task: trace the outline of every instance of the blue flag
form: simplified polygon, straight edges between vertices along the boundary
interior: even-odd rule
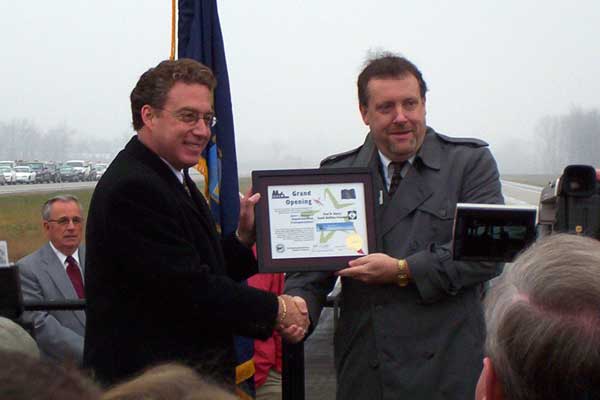
[[[217,84],[214,95],[214,108],[218,123],[211,129],[212,137],[203,153],[203,158],[199,164],[199,170],[204,175],[210,207],[219,231],[223,237],[230,235],[237,229],[239,217],[239,191],[232,110],[229,82],[223,41],[217,9],[216,0],[179,0],[178,54],[180,58],[189,58],[197,60],[211,69],[216,76]],[[238,397],[250,399],[254,397],[254,364],[252,359],[254,351],[253,339],[244,337],[236,337],[236,350],[239,364],[236,368],[236,382],[238,386]]]
[[[212,137],[203,153],[203,158],[199,164],[199,169],[205,178],[209,204],[219,231],[224,238],[237,230],[239,215],[239,190],[230,89],[223,41],[218,14],[216,0],[179,0],[178,57],[196,59],[211,69],[216,76],[217,84],[214,95],[214,108],[218,123],[211,129]]]

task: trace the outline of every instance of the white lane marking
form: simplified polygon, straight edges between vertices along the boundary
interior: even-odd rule
[[[543,187],[531,185],[515,182],[503,180],[500,182],[504,185],[517,188],[537,193],[539,193],[542,191]]]
[[[538,205],[536,204],[532,204],[522,200],[517,199],[517,198],[506,196],[504,196],[505,202],[508,205]]]

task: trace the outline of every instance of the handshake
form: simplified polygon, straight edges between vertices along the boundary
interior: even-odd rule
[[[303,298],[297,296],[293,297],[288,295],[280,295],[278,298],[279,306],[275,328],[287,342],[296,343],[303,339],[310,324],[306,302]]]

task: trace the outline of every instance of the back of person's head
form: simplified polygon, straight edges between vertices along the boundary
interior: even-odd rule
[[[365,66],[359,75],[357,82],[359,104],[366,108],[368,104],[369,94],[367,88],[368,84],[371,79],[392,79],[403,78],[408,75],[414,76],[418,81],[421,98],[426,99],[427,85],[420,70],[410,61],[404,57],[388,52],[384,52],[371,58],[367,61]]]
[[[600,242],[590,238],[563,234],[557,234],[539,241],[523,253],[512,265],[508,265],[498,284],[493,287],[486,300],[487,339],[486,350],[500,388],[498,397],[511,400],[557,399],[600,399]],[[489,365],[484,364],[484,374]]]
[[[112,387],[102,396],[102,400],[225,400],[237,400],[237,397],[205,379],[200,377],[193,369],[179,364],[164,364],[150,369],[132,379]]]
[[[20,326],[11,320],[0,316],[0,351],[10,351],[23,353],[34,358],[39,358],[40,356],[39,348],[33,338]]]
[[[19,352],[8,352],[0,351],[1,366],[0,371],[0,399],[5,400],[95,400],[100,398],[100,391],[92,381],[84,376],[75,366],[69,367],[38,359]]]
[[[185,58],[176,60],[167,60],[160,62],[157,66],[146,71],[140,78],[131,93],[130,98],[132,114],[132,119],[134,130],[139,131],[144,125],[141,114],[141,110],[144,105],[149,105],[156,109],[162,109],[166,103],[168,94],[172,87],[177,83],[184,83],[189,85],[196,84],[205,86],[213,93],[217,83],[214,75],[208,67],[195,60]]]

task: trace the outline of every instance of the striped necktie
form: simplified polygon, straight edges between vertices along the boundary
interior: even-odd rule
[[[405,163],[406,162],[391,162],[392,170],[392,175],[390,185],[388,192],[388,197],[392,197],[396,191],[402,178],[401,173],[403,167]]]

